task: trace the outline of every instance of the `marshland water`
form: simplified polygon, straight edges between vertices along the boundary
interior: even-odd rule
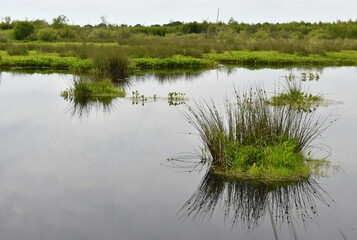
[[[62,98],[59,94],[71,85],[74,75],[62,73],[34,73],[0,72],[0,220],[0,231],[4,239],[277,239],[354,239],[357,235],[357,193],[354,186],[357,180],[356,143],[357,129],[356,125],[357,113],[356,101],[357,69],[353,67],[262,69],[250,69],[229,67],[200,72],[168,73],[161,72],[142,74],[116,83],[127,92],[127,98],[118,98],[104,103],[75,104]],[[309,91],[323,96],[328,102],[316,109],[317,115],[326,116],[335,121],[313,144],[315,157],[326,158],[341,169],[329,168],[325,177],[313,178],[308,181],[276,186],[229,180],[209,174],[204,167],[199,171],[191,171],[184,163],[178,165],[166,160],[178,155],[188,156],[187,161],[193,160],[190,156],[202,146],[201,141],[195,130],[181,114],[186,111],[183,101],[169,101],[168,93],[184,93],[185,102],[190,105],[198,101],[213,101],[219,106],[223,106],[226,98],[232,98],[234,88],[241,89],[261,84],[271,94],[290,72],[297,74],[312,72],[320,75],[319,81],[306,82]]]

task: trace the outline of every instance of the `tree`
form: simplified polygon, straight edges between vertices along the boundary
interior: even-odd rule
[[[58,16],[59,17],[53,19],[53,23],[52,24],[53,28],[58,29],[63,28],[67,23],[69,21],[67,17],[63,15],[62,15]]]
[[[5,30],[12,29],[14,24],[11,24],[11,17],[9,16],[5,16],[5,17],[0,19],[4,20],[4,22],[1,22],[0,25],[0,29]]]
[[[27,21],[22,21],[17,23],[14,29],[14,35],[17,40],[23,40],[30,36],[34,31],[35,29],[34,24],[31,23]]]
[[[101,21],[101,25],[100,23],[101,27],[107,27],[108,23],[107,18],[106,16],[102,16],[100,17]]]

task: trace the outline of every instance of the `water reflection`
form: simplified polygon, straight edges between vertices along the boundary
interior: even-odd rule
[[[79,119],[85,116],[89,117],[90,113],[94,111],[108,113],[112,111],[116,108],[114,101],[118,96],[106,96],[90,95],[83,93],[89,90],[80,90],[83,88],[81,83],[97,81],[103,81],[103,78],[99,78],[96,74],[91,76],[77,76],[73,78],[73,86],[71,89],[61,93],[61,95],[68,103],[66,112],[70,113],[72,117],[77,116]],[[78,95],[69,94],[70,91],[75,89],[77,85],[79,87],[78,91],[84,92]],[[124,89],[118,86],[119,85],[114,83],[111,85],[118,89]]]
[[[304,225],[310,222],[318,223],[318,214],[316,200],[328,206],[329,206],[325,198],[329,196],[314,179],[292,183],[278,184],[272,185],[234,179],[230,179],[207,172],[197,189],[178,212],[179,219],[184,220],[190,219],[193,221],[209,220],[217,209],[223,213],[225,222],[229,222],[232,228],[240,222],[247,230],[251,230],[258,226],[263,220],[266,214],[270,211],[276,225],[280,226],[287,222],[290,228],[293,220]]]
[[[168,103],[169,106],[176,106],[181,105],[186,103],[187,99],[173,99],[161,97],[157,97],[155,94],[153,97],[147,97],[143,95],[141,96],[143,97],[130,97],[131,103],[133,105],[139,105],[144,106],[148,104],[149,103],[155,103],[160,101],[160,102],[164,101]]]
[[[120,77],[116,75],[109,74],[104,72],[97,72],[97,73],[86,75],[81,76],[92,81],[101,81],[104,79],[110,79],[114,86],[118,89],[124,89],[132,86],[132,84],[133,80],[129,77]]]
[[[136,72],[130,77],[136,81],[148,81],[146,80],[152,78],[162,84],[167,83],[173,83],[184,80],[187,81],[192,81],[196,79],[200,78],[207,73],[207,70],[214,70],[217,75],[222,74],[225,76],[236,75],[242,69],[252,70],[271,69],[279,69],[284,68],[288,72],[307,72],[311,71],[319,73],[320,75],[323,73],[324,67],[309,67],[311,66],[301,67],[292,66],[290,67],[278,66],[274,67],[262,66],[246,66],[224,65],[226,66],[221,66],[215,69],[187,69],[165,70],[151,70]]]
[[[136,72],[134,77],[133,78],[136,80],[146,81],[149,78],[153,78],[160,83],[173,83],[177,81],[183,81],[181,80],[191,81],[198,78],[202,76],[207,69],[177,69],[175,70],[156,70],[144,71]]]
[[[72,117],[76,117],[81,118],[90,116],[91,112],[96,112],[109,113],[115,110],[116,109],[116,105],[113,100],[116,98],[112,97],[89,97],[87,98],[64,98],[68,103],[66,110],[66,112],[70,114]]]
[[[224,74],[229,76],[230,75],[236,74],[242,69],[252,70],[273,69],[283,69],[287,71],[288,72],[310,72],[312,71],[321,74],[323,73],[326,67],[320,66],[292,66],[266,66],[262,65],[260,66],[256,66],[252,65],[252,66],[247,65],[241,66],[243,65],[225,65],[217,69],[217,71]]]
[[[56,74],[61,75],[72,74],[76,74],[76,72],[68,70],[54,69],[43,68],[39,69],[33,68],[35,69],[27,68],[13,68],[9,69],[1,69],[1,72],[10,73],[14,76],[23,76],[36,74],[47,75]]]

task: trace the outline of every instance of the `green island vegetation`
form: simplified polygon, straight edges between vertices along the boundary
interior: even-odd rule
[[[113,85],[110,79],[104,79],[100,81],[88,81],[81,78],[75,78],[73,81],[73,87],[65,90],[66,91],[61,92],[61,96],[67,99],[78,99],[91,100],[95,100],[102,97],[109,97],[113,98],[120,97],[125,97],[125,90],[123,89],[117,90]]]
[[[317,73],[315,74],[311,73],[307,74],[303,72],[300,77],[299,77],[291,73],[289,75],[284,77],[285,81],[283,85],[283,92],[275,96],[273,96],[269,102],[273,105],[287,105],[294,106],[300,108],[307,108],[322,102],[323,98],[319,95],[314,95],[309,93],[307,89],[304,89],[303,82],[310,81],[314,81],[314,80],[318,81],[319,77]]]
[[[324,160],[311,158],[311,143],[333,122],[315,116],[315,112],[305,111],[300,111],[290,106],[273,106],[268,103],[268,98],[264,89],[258,87],[255,89],[251,88],[241,94],[236,91],[236,102],[226,102],[224,114],[219,111],[213,102],[201,104],[197,103],[195,107],[188,106],[188,111],[185,115],[189,123],[193,125],[198,131],[204,146],[201,151],[202,163],[208,163],[211,171],[215,174],[268,183],[283,181],[295,181],[306,180],[312,175],[322,176],[329,163]]]
[[[71,87],[60,93],[61,96],[69,103],[67,107],[67,111],[73,116],[78,116],[80,119],[84,116],[89,116],[91,112],[91,109],[100,109],[104,112],[110,112],[113,107],[113,100],[118,97],[125,97],[126,94],[124,89],[119,89],[115,87],[111,80],[106,78],[99,80],[92,78],[82,77],[78,76],[73,78]]]
[[[93,71],[106,72],[119,78],[143,69],[211,68],[221,64],[262,65],[278,66],[295,65],[335,65],[357,65],[357,21],[339,21],[328,23],[291,22],[287,23],[260,23],[254,24],[240,23],[233,19],[228,22],[187,22],[173,21],[167,24],[146,26],[138,24],[134,26],[110,24],[103,18],[101,24],[81,26],[70,24],[67,17],[60,15],[50,23],[44,20],[18,21],[5,16],[0,23],[0,68],[41,68],[62,69],[74,71]]]

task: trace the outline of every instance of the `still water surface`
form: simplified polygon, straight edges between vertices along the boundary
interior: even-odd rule
[[[0,227],[1,239],[167,239],[275,239],[269,212],[271,206],[278,239],[294,239],[294,234],[300,239],[343,239],[342,233],[348,239],[357,239],[357,192],[355,187],[357,180],[357,150],[356,145],[357,121],[357,70],[353,67],[307,69],[270,69],[250,70],[242,68],[225,68],[192,74],[148,74],[131,78],[124,86],[129,96],[136,90],[148,97],[157,95],[158,101],[133,104],[131,99],[115,99],[109,109],[94,105],[83,112],[74,109],[60,96],[60,92],[69,87],[73,76],[68,74],[28,74],[0,72]],[[255,187],[243,182],[225,182],[201,172],[187,172],[177,168],[168,167],[166,159],[177,153],[192,152],[200,147],[200,140],[193,129],[182,116],[183,106],[170,106],[165,98],[169,92],[184,92],[189,99],[186,103],[212,99],[219,105],[232,96],[233,87],[240,88],[262,83],[268,91],[273,91],[285,75],[292,71],[297,74],[304,72],[320,72],[320,81],[308,83],[311,92],[322,94],[333,103],[327,107],[319,107],[319,114],[329,115],[338,120],[314,144],[332,152],[328,160],[341,167],[342,171],[329,171],[328,177],[305,183],[279,188]],[[319,150],[316,154],[327,155]]]

